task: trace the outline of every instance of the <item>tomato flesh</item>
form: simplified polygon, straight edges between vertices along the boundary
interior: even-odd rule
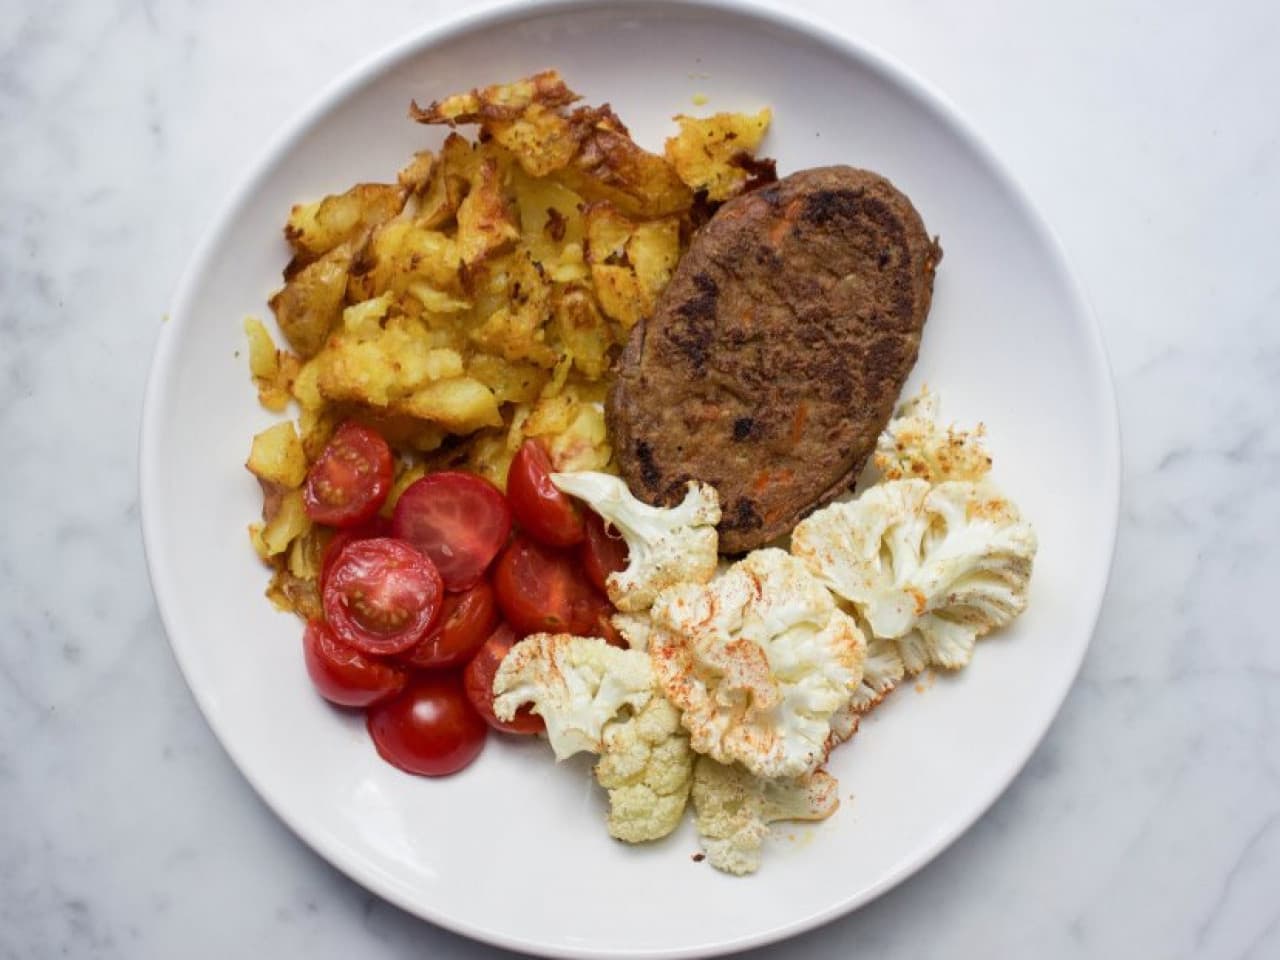
[[[499,607],[506,620],[519,635],[543,632],[589,635],[596,624],[599,607],[599,597],[581,575],[572,553],[547,547],[527,537],[517,536],[500,557],[494,569],[494,584]]]
[[[322,592],[323,607],[326,619],[340,640],[366,654],[385,655],[403,652],[419,641],[433,626],[440,612],[443,593],[441,578],[429,559],[409,545],[390,538],[376,538],[347,543],[334,560]]]
[[[508,539],[511,527],[511,512],[506,500],[497,488],[481,477],[456,471],[447,471],[427,475],[407,487],[397,501],[392,518],[392,535],[409,543],[431,559],[449,591],[464,591],[475,585]]]
[[[418,643],[399,657],[401,661],[412,666],[424,669],[452,667],[464,664],[484,642],[499,622],[494,590],[486,580],[481,580],[467,592],[446,595],[439,620],[434,628]]]
[[[346,707],[365,707],[399,692],[405,685],[408,676],[405,670],[368,656],[353,647],[341,642],[330,627],[321,620],[308,621],[304,636],[304,657],[307,671],[318,692],[330,702]]]
[[[587,511],[585,521],[586,539],[579,551],[580,562],[588,580],[599,590],[608,595],[607,580],[610,575],[624,570],[629,562],[629,549],[625,540],[594,511]]]
[[[356,527],[342,528],[335,531],[322,553],[320,574],[318,580],[319,587],[322,592],[337,557],[348,543],[358,540],[370,539],[389,536],[390,524],[380,516],[376,515],[365,523]]]
[[[408,773],[429,776],[442,776],[454,773],[469,765],[481,752],[487,733],[486,723],[472,706],[463,688],[461,678],[456,672],[423,674],[397,695],[368,709],[366,725],[380,757]]]
[[[303,488],[303,499],[306,512],[311,521],[339,527],[357,526],[375,515],[387,497],[393,478],[393,460],[390,447],[376,431],[352,422],[346,422],[339,427],[315,463],[309,468]]]
[[[507,495],[515,521],[527,535],[546,545],[560,547],[576,545],[584,540],[586,533],[582,512],[573,500],[557,488],[551,480],[552,465],[546,450],[537,439],[526,439],[518,450],[510,466],[507,479]]]
[[[503,732],[524,735],[535,734],[545,729],[543,718],[532,713],[529,705],[522,706],[509,721],[499,720],[493,710],[493,681],[499,666],[509,650],[519,639],[509,625],[503,623],[489,637],[467,665],[463,673],[464,688],[470,703],[490,726]]]

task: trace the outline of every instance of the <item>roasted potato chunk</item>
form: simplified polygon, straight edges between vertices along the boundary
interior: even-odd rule
[[[695,191],[705,191],[707,198],[714,202],[724,201],[744,191],[751,176],[751,162],[771,122],[771,110],[765,108],[755,114],[718,113],[705,119],[680,115],[675,118],[680,127],[680,133],[665,142],[665,156],[685,184]]]
[[[305,360],[319,351],[329,333],[339,320],[346,293],[351,257],[350,248],[343,246],[329,252],[294,275],[269,301],[279,327],[295,352]]]
[[[295,264],[303,265],[317,259],[340,245],[356,239],[360,234],[396,216],[403,207],[408,193],[402,185],[361,183],[341,194],[329,196],[315,203],[294,205],[284,229],[286,238],[297,254]]]

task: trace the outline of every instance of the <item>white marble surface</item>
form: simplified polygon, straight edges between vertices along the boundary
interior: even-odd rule
[[[1012,166],[1061,235],[1094,302],[1112,355],[1125,434],[1125,496],[1115,571],[1099,629],[1077,686],[1030,766],[974,829],[920,874],[857,914],[761,954],[773,957],[1280,957],[1280,647],[1265,624],[1280,581],[1280,428],[1280,273],[1275,262],[1280,193],[1280,7],[1268,1],[1025,4],[1009,0],[865,0],[804,5],[889,51],[948,93]],[[10,0],[0,21],[0,704],[0,957],[500,956],[395,910],[328,868],[270,814],[217,746],[176,670],[150,597],[139,538],[135,461],[138,416],[150,348],[182,265],[219,204],[270,135],[339,71],[458,4],[388,0],[372,15],[356,4],[211,2]]]

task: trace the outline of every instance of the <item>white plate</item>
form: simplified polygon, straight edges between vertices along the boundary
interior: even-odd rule
[[[590,7],[510,8],[423,33],[339,81],[266,153],[193,259],[159,342],[146,398],[141,451],[143,526],[154,591],[179,663],[209,723],[243,773],[281,818],[329,861],[372,890],[431,921],[493,943],[556,956],[694,956],[745,948],[798,932],[850,910],[900,881],[955,839],[1011,781],[1042,737],[1077,671],[1097,616],[1111,557],[1118,501],[1118,440],[1113,393],[1098,331],[1054,239],[1011,180],[948,106],[900,68],[871,50],[785,16],[726,6],[633,2]],[[982,644],[971,668],[918,694],[909,686],[891,699],[830,762],[841,783],[842,808],[824,825],[783,831],[756,877],[736,880],[690,859],[697,843],[690,826],[664,842],[636,850],[611,841],[602,827],[604,804],[581,762],[555,769],[542,743],[492,741],[479,761],[455,779],[435,781],[404,776],[377,758],[358,718],[341,716],[314,695],[302,668],[299,624],[262,599],[266,578],[244,535],[260,504],[256,484],[242,468],[251,435],[274,420],[256,404],[246,365],[241,318],[262,315],[288,255],[279,231],[290,204],[367,179],[388,179],[415,150],[434,145],[440,133],[407,121],[407,104],[556,65],[588,102],[609,101],[643,144],[659,150],[674,113],[694,111],[693,96],[707,95],[707,110],[774,108],[775,122],[765,147],[785,171],[841,161],[881,171],[909,194],[946,249],[914,382],[926,380],[941,392],[946,417],[988,423],[998,478],[1037,527],[1041,543],[1029,612],[1011,630]]]

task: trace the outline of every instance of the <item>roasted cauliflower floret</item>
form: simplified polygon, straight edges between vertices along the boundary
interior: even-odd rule
[[[686,584],[664,591],[653,604],[649,652],[657,677],[669,700],[684,711],[682,719],[694,749],[727,764],[739,760],[752,774],[765,777],[798,776],[815,770],[825,759],[833,742],[832,717],[849,703],[861,680],[865,641],[853,618],[838,609],[829,592],[796,559],[779,549],[764,549],[753,552],[706,585]]]
[[[594,769],[597,782],[608,791],[610,806],[608,829],[611,836],[632,843],[655,840],[667,835],[678,826],[686,805],[692,781],[694,756],[690,748],[688,735],[681,726],[679,713],[663,696],[655,695],[641,711],[628,719],[613,721],[603,729],[603,756]]]
[[[1017,509],[989,484],[949,481],[933,486],[923,479],[890,481],[870,488],[855,501],[830,505],[802,521],[793,532],[792,550],[834,593],[853,604],[875,638],[893,641],[907,675],[931,665],[955,670],[969,663],[976,638],[1013,620],[1024,608],[1037,542],[1031,527],[1020,519]]]
[[[710,863],[717,869],[739,875],[752,873],[760,867],[763,842],[769,831],[769,823],[784,820],[824,820],[838,808],[838,781],[822,769],[797,778],[771,780],[755,777],[738,765],[726,765],[702,755],[695,766],[692,796],[701,843]]]
[[[620,532],[630,548],[628,567],[607,577],[609,598],[620,611],[633,612],[647,610],[661,590],[680,584],[702,584],[711,579],[717,567],[718,537],[715,527],[721,517],[718,495],[711,486],[691,481],[684,501],[672,508],[653,507],[635,498],[620,478],[598,472],[553,473],[551,479],[559,489],[582,500]]]
[[[625,613],[621,612],[613,614],[610,619],[613,626],[627,643],[630,648],[634,650],[647,651],[649,639],[652,629],[652,623],[647,611],[641,612]]]
[[[948,480],[979,481],[990,471],[992,460],[983,445],[985,429],[981,423],[971,432],[959,430],[953,426],[944,428],[938,423],[939,409],[938,395],[923,387],[919,394],[902,404],[878,439],[873,461],[885,480],[918,478],[936,483]]]
[[[640,712],[654,695],[654,677],[647,657],[638,651],[625,651],[608,645],[603,639],[578,637],[565,634],[534,634],[517,643],[504,658],[493,680],[494,712],[501,720],[510,720],[521,706],[532,703],[532,711],[544,718],[548,738],[558,761],[582,751],[602,753],[604,727],[627,709]]]

